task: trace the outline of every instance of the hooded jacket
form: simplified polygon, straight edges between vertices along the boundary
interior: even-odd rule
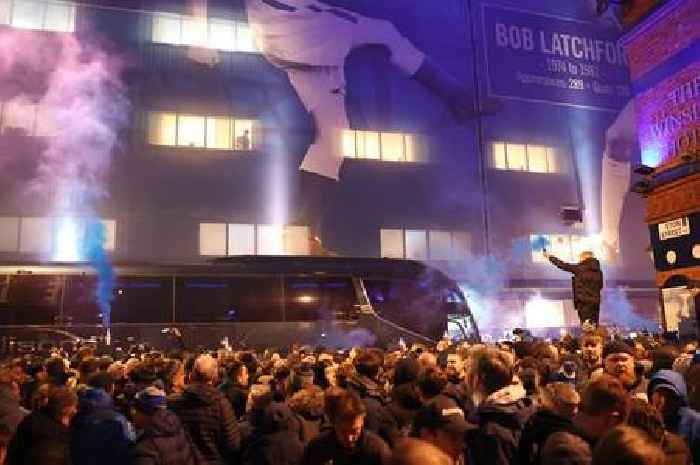
[[[348,380],[348,389],[353,391],[360,397],[366,408],[367,412],[365,420],[365,426],[368,430],[380,435],[388,444],[393,445],[400,436],[400,433],[395,420],[393,416],[387,407],[388,400],[386,397],[383,387],[371,379],[365,376],[356,375]]]
[[[572,281],[574,306],[577,308],[587,304],[600,304],[601,301],[600,292],[604,284],[599,260],[593,258],[589,258],[578,264],[570,264],[562,261],[555,257],[550,257],[550,262],[562,270],[573,274]]]
[[[304,452],[304,445],[301,439],[301,422],[286,404],[278,402],[273,402],[265,410],[260,423],[254,432],[249,447],[245,450],[243,464],[248,465],[298,465],[302,460]]]
[[[193,384],[186,387],[183,393],[168,400],[168,407],[176,413],[204,460],[210,465],[222,465],[235,462],[239,456],[241,444],[241,435],[230,402],[216,387],[204,384]]]
[[[131,425],[124,416],[116,411],[111,396],[103,389],[87,387],[78,392],[79,401],[77,414],[73,420],[73,433],[71,446],[74,465],[89,465],[99,463],[105,465],[112,464],[116,465],[124,463],[130,455],[135,435]]]
[[[10,433],[14,433],[17,427],[22,420],[28,413],[25,409],[20,406],[20,400],[12,392],[8,387],[0,387],[0,425],[6,426]]]
[[[523,431],[518,448],[518,464],[525,465],[531,464],[535,465],[540,463],[541,454],[548,437],[552,434],[558,432],[564,432],[574,434],[578,433],[571,420],[561,416],[550,410],[542,408],[533,414],[528,421]]]
[[[648,390],[648,395],[651,400],[652,394],[658,387],[662,386],[675,394],[680,401],[680,406],[677,412],[662,412],[664,415],[665,426],[670,431],[677,434],[686,440],[691,451],[694,463],[700,463],[700,413],[692,409],[688,405],[688,400],[687,387],[684,378],[680,373],[669,370],[660,370],[650,379]]]
[[[528,420],[535,411],[535,407],[531,399],[526,396],[526,392],[521,384],[511,384],[491,394],[480,404],[476,408],[468,419],[471,423],[478,424],[479,428],[467,434],[469,453],[473,459],[473,463],[496,465],[509,465],[515,463],[521,437]]]
[[[198,465],[197,452],[177,416],[173,413],[164,409],[158,409],[151,417],[144,430],[137,439],[134,454],[133,465]]]
[[[8,465],[71,465],[70,429],[52,418],[42,409],[33,412],[24,418],[18,426],[14,436],[9,445],[6,461]]]

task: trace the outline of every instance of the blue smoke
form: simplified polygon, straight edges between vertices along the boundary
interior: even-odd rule
[[[95,294],[102,318],[103,325],[105,329],[109,329],[111,325],[111,305],[114,298],[115,274],[109,257],[105,249],[106,235],[106,230],[104,225],[99,219],[91,218],[87,221],[84,244],[85,250],[84,256],[95,269],[97,273],[98,281]]]
[[[652,331],[659,331],[659,322],[655,320],[646,318],[636,313],[623,288],[619,287],[605,289],[603,293],[601,307],[601,319],[604,324],[615,326],[627,330],[640,330],[644,329]]]

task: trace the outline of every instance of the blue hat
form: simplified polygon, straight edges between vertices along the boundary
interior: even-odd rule
[[[166,409],[167,401],[165,392],[153,386],[149,386],[136,394],[134,401],[135,408],[149,415],[153,414],[157,409]]]

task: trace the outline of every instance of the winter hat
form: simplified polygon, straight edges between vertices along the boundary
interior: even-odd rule
[[[620,353],[624,353],[634,357],[634,352],[632,347],[627,344],[619,340],[615,340],[607,343],[604,347],[602,355],[603,359],[607,358],[610,355]]]
[[[134,401],[134,406],[140,411],[149,415],[151,415],[159,409],[165,409],[167,404],[165,392],[153,386],[149,386],[136,394]]]

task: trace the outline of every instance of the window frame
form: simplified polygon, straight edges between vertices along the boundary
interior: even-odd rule
[[[39,6],[41,10],[37,15],[41,15],[38,28],[18,26],[14,24],[14,16],[17,0],[7,0],[8,9],[7,14],[6,22],[0,22],[0,24],[6,25],[18,29],[34,31],[52,32],[59,33],[73,33],[76,31],[77,5],[75,2],[54,0],[23,0],[29,3],[33,3]],[[48,10],[50,5],[62,6],[69,9],[69,26],[67,30],[61,29],[51,29],[47,28],[47,18]]]
[[[380,228],[379,232],[380,250],[380,254],[381,258],[394,258],[415,260],[436,261],[459,261],[468,260],[471,255],[471,234],[467,231],[463,230],[443,229],[438,228],[434,229],[404,228]],[[447,259],[433,258],[433,253],[431,249],[431,233],[436,233],[449,234],[450,238],[450,254],[452,258]],[[426,253],[426,257],[422,259],[418,258],[408,258],[407,253],[408,242],[407,237],[407,232],[418,233],[422,233],[425,235]],[[385,234],[400,231],[402,242],[402,257],[385,255],[381,252],[386,248],[382,246],[382,239]],[[461,235],[467,238],[466,242],[467,246],[464,254],[456,254],[461,249],[457,246],[460,242],[458,238]]]
[[[408,143],[408,138],[415,138],[416,134],[412,133],[394,132],[351,129],[344,129],[341,136],[340,143],[340,148],[343,158],[360,160],[377,161],[387,163],[420,163],[416,156],[416,142]],[[384,149],[385,142],[383,139],[388,136],[401,136],[401,154],[398,158],[392,157],[388,159]],[[365,138],[367,134],[377,135],[378,153],[378,157],[370,157],[360,153],[365,151]],[[352,154],[346,152],[346,143],[350,144],[350,140],[345,138],[351,138],[352,148]]]
[[[145,140],[146,144],[155,147],[168,147],[193,150],[213,151],[229,151],[247,153],[257,152],[255,129],[260,123],[259,119],[249,118],[238,118],[226,115],[204,115],[192,113],[156,110],[147,111],[146,117],[144,119],[146,123]],[[203,118],[204,122],[203,135],[203,145],[184,145],[179,143],[180,131],[180,121],[181,117],[190,117]],[[175,144],[160,144],[152,142],[153,138],[151,134],[153,118],[159,115],[163,115],[160,117],[171,116],[175,116],[174,135],[167,136],[167,139],[174,140]],[[210,120],[227,120],[229,140],[229,147],[209,147],[209,128]],[[249,150],[241,149],[236,147],[236,135],[235,128],[237,123],[243,122],[250,123],[249,136]]]
[[[250,24],[246,21],[214,17],[206,17],[205,31],[206,35],[203,45],[195,45],[184,43],[183,34],[185,21],[194,19],[194,16],[162,11],[156,12],[152,12],[150,42],[156,44],[160,44],[181,47],[194,47],[223,52],[254,53],[260,53],[256,47],[254,37],[251,41],[251,49],[241,47],[239,44],[239,27],[246,26],[252,35]],[[179,22],[179,35],[177,43],[155,40],[155,23],[159,17],[166,17],[171,18]],[[217,24],[228,25],[232,27],[233,47],[229,48],[221,48],[211,46],[212,29],[212,24]]]
[[[558,169],[558,166],[562,166],[561,162],[556,164],[555,162],[560,152],[559,148],[541,143],[530,143],[510,142],[503,140],[494,140],[489,144],[490,166],[493,170],[502,171],[522,172],[534,174],[562,174],[563,170]],[[512,168],[508,153],[509,151],[509,146],[522,146],[524,149],[524,158],[523,169]],[[537,171],[530,169],[530,151],[536,148],[544,150],[544,162],[546,169],[545,171]],[[497,157],[497,145],[503,145],[503,161],[504,167],[500,167]]]
[[[253,256],[268,256],[277,254],[261,253],[261,244],[259,232],[262,228],[271,227],[275,227],[280,228],[282,237],[282,250],[281,255],[286,256],[302,256],[310,254],[310,249],[302,253],[289,253],[290,248],[285,240],[284,236],[287,230],[305,228],[309,238],[311,232],[309,226],[292,224],[280,225],[233,222],[235,223],[210,221],[212,222],[199,222],[198,250],[198,256],[203,257],[222,257],[237,256],[231,253],[231,226],[250,226],[253,230]],[[203,224],[225,226],[225,232],[224,236],[225,246],[225,255],[220,255],[208,254],[203,256],[202,252],[202,240],[201,229]]]

